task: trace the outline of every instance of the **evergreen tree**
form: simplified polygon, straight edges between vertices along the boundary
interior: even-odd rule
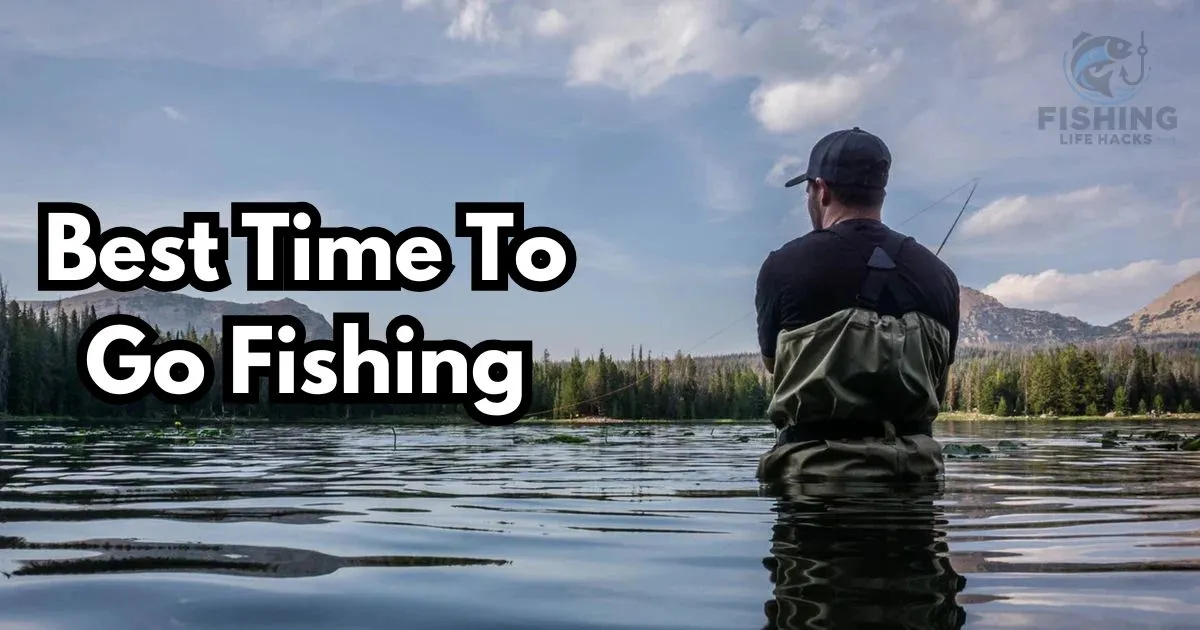
[[[1118,387],[1115,391],[1113,399],[1114,399],[1113,410],[1120,415],[1128,415],[1129,411],[1129,405],[1127,391],[1124,385]]]
[[[961,348],[947,376],[940,407],[947,411],[976,410],[998,414],[1089,414],[1169,411],[1192,412],[1200,401],[1200,341],[1165,341],[1016,349]],[[177,413],[183,417],[269,417],[276,420],[309,418],[354,419],[387,415],[440,416],[463,413],[459,404],[269,405],[264,380],[258,404],[222,405],[222,343],[218,330],[162,331],[161,337],[189,339],[209,351],[217,368],[212,389],[193,405],[165,406],[152,396],[128,405],[110,406],[96,400],[81,386],[75,354],[82,336],[98,318],[94,308],[69,312],[56,308],[37,309],[11,301],[0,281],[0,411],[16,415],[64,415],[85,418],[168,418]],[[530,415],[563,419],[593,414],[615,418],[680,420],[725,418],[762,420],[775,383],[756,354],[703,357],[652,352],[631,346],[628,359],[619,361],[603,349],[586,359],[577,352],[566,361],[555,361],[545,352],[532,366]]]

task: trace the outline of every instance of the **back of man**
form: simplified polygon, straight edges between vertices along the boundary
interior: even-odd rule
[[[816,144],[807,173],[787,184],[807,183],[813,231],[770,253],[760,271],[756,295],[759,339],[764,360],[774,375],[775,387],[767,413],[781,433],[777,445],[760,459],[758,474],[760,481],[836,478],[876,480],[931,479],[944,471],[940,445],[932,438],[932,423],[938,413],[957,344],[959,320],[959,287],[954,273],[927,248],[882,224],[879,214],[892,156],[880,139],[856,128],[831,134]]]

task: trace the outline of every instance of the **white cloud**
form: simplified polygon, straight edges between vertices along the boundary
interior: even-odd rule
[[[720,22],[722,8],[728,3],[719,1],[705,3],[671,1],[639,9],[629,2],[614,1],[583,11],[581,23],[585,30],[574,43],[568,70],[568,81],[573,84],[600,84],[624,90],[636,95],[644,95],[660,87],[672,78],[693,73],[711,71],[719,62],[714,56],[728,50],[737,35]]]
[[[760,86],[750,95],[750,107],[755,117],[766,130],[773,133],[791,133],[856,114],[872,87],[890,72],[900,57],[898,50],[888,63],[875,63],[853,75],[838,74],[805,80],[798,80]]]
[[[555,37],[564,34],[570,26],[567,19],[562,13],[553,8],[538,12],[534,26],[535,32],[545,37]]]
[[[806,165],[806,159],[799,156],[786,154],[777,159],[766,176],[765,181],[768,185],[776,187],[782,186],[790,179],[800,174],[804,169]]]
[[[1098,318],[1097,314],[1104,314],[1115,320],[1121,316],[1128,315],[1156,298],[1178,282],[1200,271],[1200,258],[1189,258],[1172,263],[1155,260],[1138,261],[1119,268],[1104,269],[1082,273],[1065,273],[1053,268],[1036,274],[1009,274],[984,287],[983,292],[996,298],[1007,306],[1048,310],[1076,316],[1099,323],[1112,323],[1109,319]]]
[[[1174,215],[1172,223],[1176,229],[1183,229],[1193,223],[1200,223],[1200,215],[1197,214],[1197,210],[1200,209],[1200,195],[1195,184],[1189,182],[1179,187],[1178,193],[1179,199],[1179,206]]]
[[[861,41],[872,41],[887,21],[912,10],[911,1],[886,3],[860,11],[847,10],[841,1],[819,0],[807,6],[785,2],[764,3],[757,0],[664,0],[656,3],[639,0],[567,0],[551,3],[533,0],[405,0],[399,4],[370,0],[294,0],[283,5],[246,4],[233,7],[199,4],[186,13],[149,0],[130,0],[127,12],[81,7],[0,8],[0,27],[13,35],[4,44],[45,54],[76,57],[173,59],[246,68],[282,65],[316,70],[335,77],[371,81],[442,80],[493,74],[545,74],[552,69],[569,85],[602,85],[638,96],[654,92],[679,76],[700,75],[721,79],[748,77],[765,86],[771,120],[792,128],[811,114],[798,113],[794,94],[831,84],[839,94],[823,96],[825,110],[862,98],[865,79],[883,57],[875,50],[862,50]],[[131,12],[140,16],[135,22],[123,18]]]
[[[1143,203],[1137,199],[1130,186],[1096,186],[1055,195],[1037,196],[1026,195],[1003,197],[988,204],[968,217],[962,227],[964,237],[988,237],[1022,231],[1026,233],[1039,228],[1053,228],[1058,234],[1080,224],[1093,227],[1099,225],[1109,226],[1136,220]]]
[[[1054,131],[1037,130],[1036,107],[1078,103],[1062,75],[1061,55],[1079,29],[1118,33],[1136,17],[1151,39],[1154,87],[1145,89],[1146,104],[1185,104],[1200,99],[1200,81],[1187,65],[1198,50],[1183,19],[1186,1],[1058,0],[1043,3],[1018,0],[819,0],[803,3],[786,0],[554,0],[338,0],[291,0],[285,3],[196,3],[187,10],[152,0],[127,0],[120,11],[91,5],[0,4],[0,48],[64,57],[175,60],[238,68],[294,67],[338,79],[375,82],[452,81],[499,75],[533,76],[576,86],[601,87],[640,97],[666,91],[682,76],[736,91],[744,119],[760,126],[775,155],[803,153],[828,128],[859,123],[886,138],[896,157],[893,186],[947,190],[973,177],[982,177],[981,188],[1006,196],[967,218],[959,228],[983,250],[1010,247],[994,236],[1014,236],[1018,246],[1129,224],[1130,211],[1155,201],[1200,170],[1200,155],[1193,150],[1197,125],[1178,127],[1177,140],[1144,147],[1063,146]],[[759,174],[743,177],[725,146],[713,144],[695,166],[706,173],[706,204],[719,210],[745,208]],[[1092,182],[1137,183],[1138,192],[1100,199],[1095,206],[1067,197],[1018,196],[1020,191],[1086,187]],[[1191,192],[1161,224],[1178,228],[1197,222]],[[782,158],[766,179],[772,185],[792,164]],[[713,128],[743,121],[723,119]],[[660,99],[646,107],[683,100]]]
[[[768,132],[779,133],[795,132],[815,124],[831,121],[859,102],[863,95],[862,80],[842,75],[807,81],[795,81],[773,85],[764,85],[754,91],[750,98],[750,107],[757,119]]]
[[[495,16],[492,14],[491,0],[464,0],[454,20],[447,29],[447,36],[453,39],[468,40],[479,42],[492,42],[498,40],[500,35]]]
[[[264,193],[234,193],[225,197],[213,196],[197,197],[143,194],[138,193],[119,195],[82,191],[64,192],[50,196],[10,193],[0,194],[0,239],[32,241],[37,238],[37,214],[39,202],[72,202],[86,205],[98,215],[102,231],[117,226],[128,226],[147,232],[158,227],[182,225],[183,213],[188,212],[217,212],[221,215],[222,227],[229,227],[230,204],[234,202],[279,201],[307,200],[315,205],[321,213],[322,223],[326,225],[337,225],[341,214],[336,209],[323,206],[314,196],[293,191],[278,194]]]
[[[185,122],[187,119],[183,113],[177,109],[171,106],[162,106],[161,109],[162,113],[170,119],[181,122]]]

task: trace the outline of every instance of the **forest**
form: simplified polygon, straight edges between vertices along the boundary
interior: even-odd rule
[[[1127,342],[1032,349],[960,349],[950,374],[943,409],[997,415],[1086,415],[1191,412],[1200,408],[1200,341],[1178,341],[1170,343],[1136,344]],[[221,343],[217,333],[191,331],[161,336],[186,338],[201,344],[213,357],[218,370],[215,384],[203,400],[188,406],[167,405],[151,397],[127,405],[111,406],[96,400],[84,389],[76,372],[76,351],[81,335],[97,317],[94,310],[84,313],[36,309],[9,299],[0,288],[0,413],[16,416],[152,419],[177,418],[363,419],[385,416],[463,416],[459,405],[412,404],[402,405],[271,405],[266,399],[266,387],[257,405],[223,405],[221,401]],[[773,384],[754,354],[697,357],[680,354],[654,356],[636,347],[621,359],[602,351],[593,356],[552,362],[547,354],[534,363],[532,411],[525,417],[562,419],[586,416],[670,420],[763,418]]]

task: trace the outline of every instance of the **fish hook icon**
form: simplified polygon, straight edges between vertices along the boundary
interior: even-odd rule
[[[1136,51],[1140,58],[1140,66],[1137,79],[1132,81],[1129,78],[1128,69],[1123,66],[1119,74],[1120,78],[1124,81],[1126,85],[1133,86],[1138,84],[1144,80],[1147,68],[1146,67],[1145,58],[1148,53],[1148,49],[1145,43],[1144,31],[1140,31],[1140,44]]]

